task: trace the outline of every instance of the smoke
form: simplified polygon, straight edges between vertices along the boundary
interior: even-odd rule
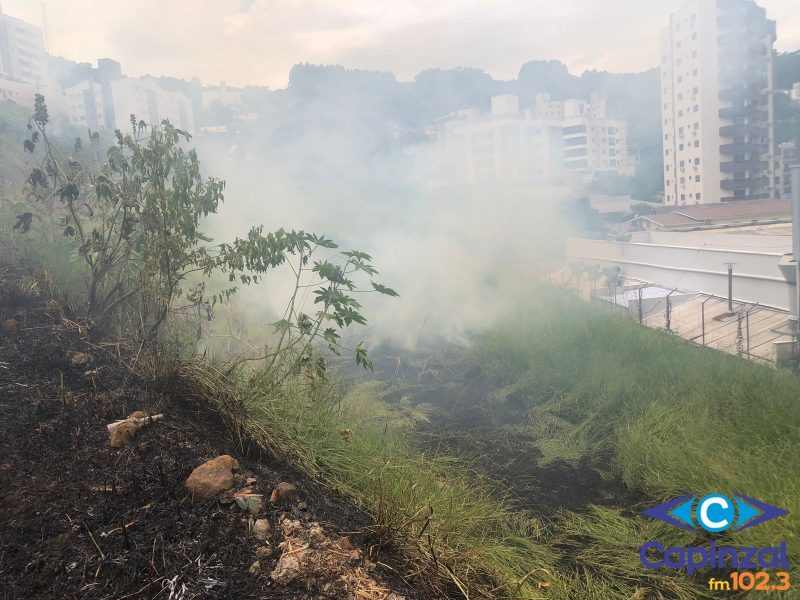
[[[371,294],[360,297],[370,326],[357,334],[372,344],[385,341],[406,347],[440,340],[464,341],[470,332],[479,331],[505,312],[529,289],[547,261],[561,254],[564,233],[558,218],[560,202],[568,195],[562,188],[503,185],[433,187],[440,148],[434,138],[419,130],[403,130],[381,90],[370,93],[364,85],[356,102],[351,95],[332,104],[329,95],[295,104],[271,116],[269,123],[252,125],[237,136],[199,136],[198,151],[208,173],[226,179],[226,200],[219,214],[208,223],[211,234],[220,241],[244,234],[252,225],[263,224],[266,230],[297,229],[323,234],[337,242],[342,250],[357,249],[371,254],[380,273],[375,280],[399,291],[400,299]],[[254,314],[282,315],[292,284],[291,271],[271,273],[261,288],[241,290],[236,306]]]

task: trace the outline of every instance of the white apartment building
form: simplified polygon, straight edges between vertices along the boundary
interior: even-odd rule
[[[730,201],[776,198],[775,162],[773,124],[773,47],[776,37],[775,22],[767,19],[765,10],[750,0],[685,0],[680,10],[671,15],[669,26],[663,30],[661,38],[662,65],[661,69],[665,204],[675,206]]]
[[[183,93],[175,91],[168,91],[161,88],[152,79],[144,78],[121,78],[111,82],[111,93],[113,101],[115,120],[115,128],[124,131],[130,130],[130,115],[136,115],[137,120],[143,120],[149,124],[160,125],[162,120],[168,119],[172,125],[191,133],[195,132],[195,124],[191,100]]]
[[[46,76],[46,54],[43,35],[40,29],[26,22],[0,12],[0,78],[17,82],[32,84],[43,82]]]
[[[473,183],[498,181],[513,182],[544,182],[557,179],[563,170],[563,138],[560,120],[539,117],[532,110],[520,111],[518,96],[505,95],[492,98],[492,110],[490,115],[482,115],[474,109],[464,110],[437,121],[438,136],[442,144],[443,153],[441,178],[444,182]]]
[[[593,177],[602,172],[613,172],[627,174],[628,158],[627,125],[624,120],[612,119],[608,117],[605,97],[600,94],[592,94],[590,101],[571,99],[563,101],[563,123],[565,167],[568,172],[577,172]]]
[[[623,120],[608,119],[605,98],[594,94],[591,100],[552,100],[548,94],[538,94],[531,109],[520,110],[519,97],[512,95],[496,96],[491,99],[491,114],[485,115],[474,109],[460,111],[437,121],[437,133],[442,146],[442,171],[440,175],[443,182],[472,183],[497,181],[514,182],[560,182],[566,177],[591,178],[601,172],[623,172],[629,165],[627,151],[627,127]]]
[[[120,64],[110,59],[100,59],[92,78],[77,83],[64,89],[69,119],[71,123],[93,129],[112,131],[116,129],[127,132],[131,129],[130,118],[132,114],[136,116],[137,121],[141,120],[149,124],[160,125],[162,120],[167,119],[175,126],[191,133],[195,132],[195,125],[192,104],[189,98],[183,93],[164,90],[153,80],[148,78],[130,78],[122,76]]]

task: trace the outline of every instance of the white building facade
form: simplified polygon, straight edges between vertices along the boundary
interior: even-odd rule
[[[608,118],[605,100],[601,95],[593,95],[590,101],[574,99],[561,101],[553,100],[546,94],[538,94],[532,108],[521,110],[518,97],[513,95],[496,96],[491,99],[491,113],[487,115],[473,109],[460,111],[437,121],[437,133],[442,151],[440,179],[445,182],[472,183],[499,181],[507,182],[558,183],[566,178],[589,179],[602,172],[629,174],[630,166],[627,150],[627,127],[625,121]]]
[[[131,78],[122,76],[120,64],[110,59],[100,59],[91,79],[84,80],[64,89],[64,93],[70,122],[74,124],[92,129],[112,131],[118,129],[126,133],[131,129],[130,116],[135,115],[137,120],[153,125],[160,125],[162,120],[167,119],[175,126],[191,133],[195,132],[195,123],[191,100],[181,92],[163,90],[154,80],[147,78]]]
[[[680,10],[671,15],[669,27],[663,30],[661,38],[662,63],[661,68],[665,204],[676,206],[730,201],[767,199],[776,197],[773,115],[773,47],[776,39],[775,22],[767,19],[765,11],[750,0],[686,0]]]
[[[4,79],[24,83],[33,84],[45,82],[46,74],[46,53],[43,35],[40,29],[31,24],[0,12],[0,79]]]

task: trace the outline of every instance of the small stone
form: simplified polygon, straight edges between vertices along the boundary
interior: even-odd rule
[[[261,566],[260,561],[256,560],[250,566],[248,570],[249,574],[256,574],[260,572]]]
[[[256,549],[255,554],[257,558],[261,561],[265,561],[271,558],[274,553],[273,549],[269,546],[261,546]]]
[[[348,552],[354,549],[354,547],[348,537],[341,537],[338,541],[339,548],[343,551]]]
[[[90,365],[93,359],[89,354],[82,352],[78,352],[72,351],[67,353],[67,357],[69,362],[71,366],[76,367],[85,367]]]
[[[307,510],[308,509],[308,505],[306,502],[302,501],[301,500],[298,504],[297,502],[297,509],[303,511]]]
[[[148,416],[149,415],[145,412],[140,410],[137,410],[130,414],[127,418],[130,419],[136,419],[147,418]]]
[[[355,562],[359,561],[361,558],[361,553],[358,549],[354,549],[349,553],[348,557],[350,561]]]
[[[266,519],[257,519],[254,524],[252,530],[255,537],[259,540],[263,542],[268,541],[271,528],[269,521]]]
[[[345,441],[351,441],[353,433],[351,429],[347,428],[349,429],[341,429],[340,434]]]
[[[253,515],[260,514],[263,503],[263,495],[254,493],[250,488],[246,488],[239,491],[234,494],[234,499],[237,505],[240,509]]]
[[[2,327],[3,331],[9,335],[16,334],[18,329],[18,323],[16,319],[8,319],[3,322]]]
[[[299,494],[297,488],[292,484],[285,482],[281,482],[275,488],[270,498],[270,502],[274,503],[279,502],[295,502],[299,500]]]
[[[319,544],[325,541],[325,535],[323,530],[321,526],[317,523],[313,523],[308,530],[308,538],[312,543]]]
[[[287,518],[281,521],[281,527],[285,538],[292,537],[297,533],[301,531],[302,527],[299,520],[292,520]]]
[[[296,555],[288,555],[284,554],[280,558],[276,567],[272,572],[270,576],[275,583],[283,586],[287,585],[297,578],[300,572],[300,563]]]
[[[240,468],[237,460],[228,455],[222,455],[214,459],[210,460],[194,469],[185,483],[186,490],[191,493],[195,502],[204,500],[212,497],[219,493],[232,488],[234,484],[233,470]]]
[[[248,485],[254,485],[258,482],[257,481],[254,477],[248,477],[245,482],[247,486]]]
[[[110,445],[114,448],[121,448],[131,444],[140,426],[137,422],[127,420],[117,426],[111,431],[110,438]]]

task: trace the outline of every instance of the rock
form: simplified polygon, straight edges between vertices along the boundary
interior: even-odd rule
[[[249,574],[256,574],[260,572],[261,568],[261,566],[260,561],[256,560],[250,566],[248,570]]]
[[[256,484],[257,482],[256,478],[252,477],[248,477],[245,482],[247,484],[245,485],[251,486]]]
[[[345,441],[351,441],[353,433],[351,429],[347,428],[349,429],[341,429],[340,434]]]
[[[280,502],[295,502],[299,500],[299,494],[297,488],[292,484],[285,482],[281,482],[276,487],[272,493],[269,501],[273,503]]]
[[[265,561],[271,558],[274,554],[273,550],[270,546],[261,546],[256,549],[255,554],[257,558],[261,561]]]
[[[18,329],[18,323],[16,319],[7,319],[2,324],[2,328],[4,332],[10,335],[16,334]]]
[[[338,546],[342,551],[349,552],[355,548],[348,537],[341,537],[338,541]]]
[[[315,544],[319,544],[325,541],[326,539],[324,532],[321,526],[317,523],[313,523],[309,528],[307,533],[309,541]]]
[[[253,493],[250,488],[246,488],[239,491],[234,494],[234,499],[237,505],[240,509],[253,515],[260,514],[263,503],[263,495],[261,494]]]
[[[136,419],[147,418],[148,414],[143,411],[139,410],[137,410],[130,414],[127,418],[130,419]]]
[[[254,524],[252,530],[255,537],[259,540],[263,542],[268,541],[271,528],[269,521],[266,519],[257,519]]]
[[[281,521],[281,526],[283,533],[286,538],[292,537],[302,531],[302,527],[299,520],[293,520],[286,518]]]
[[[228,455],[222,455],[214,459],[210,460],[194,469],[185,483],[186,490],[192,494],[194,502],[205,500],[233,487],[234,483],[233,470],[239,469],[239,463],[232,457]]]
[[[93,359],[88,353],[71,351],[67,353],[67,357],[69,362],[72,367],[85,367],[91,364]]]
[[[280,557],[276,567],[270,575],[271,579],[279,585],[287,585],[297,578],[300,573],[300,562],[296,555],[287,555],[285,554]]]
[[[358,549],[354,549],[349,553],[348,557],[350,561],[355,562],[359,561],[361,558],[361,553]]]
[[[121,448],[132,443],[136,433],[141,425],[134,421],[125,421],[117,426],[111,431],[110,438],[110,445],[114,448]]]

